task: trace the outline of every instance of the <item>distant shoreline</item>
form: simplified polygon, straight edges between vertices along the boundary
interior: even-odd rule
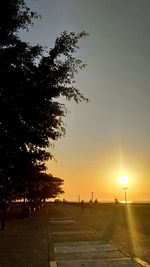
[[[131,205],[140,205],[138,204],[143,205],[150,205],[150,201],[130,201],[126,204]],[[79,204],[82,202],[74,201],[68,201],[66,200],[64,201],[59,200],[57,201],[56,202],[64,203],[73,204]],[[115,202],[113,201],[98,201],[97,205],[98,204],[115,204]],[[118,205],[119,204],[125,205],[124,204],[126,203],[123,201],[119,201]],[[89,201],[84,201],[85,204],[89,204]],[[50,201],[50,202],[54,202],[56,201],[55,200],[54,201]],[[94,205],[94,202],[93,203]]]

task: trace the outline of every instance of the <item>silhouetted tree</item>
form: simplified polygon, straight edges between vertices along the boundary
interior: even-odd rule
[[[33,25],[32,20],[34,18],[41,17],[35,12],[31,11],[29,7],[26,5],[24,0],[7,0],[3,1],[0,1],[0,46],[13,44],[18,39],[16,34],[19,29],[28,29],[28,24]]]
[[[78,69],[81,69],[86,66],[79,60],[74,57],[74,53],[78,50],[78,40],[88,35],[84,32],[77,34],[64,32],[56,39],[54,47],[48,51],[45,47],[41,47],[40,45],[32,46],[25,42],[21,41],[18,35],[18,31],[23,28],[27,28],[29,24],[32,24],[32,17],[38,17],[36,13],[31,11],[25,4],[24,0],[8,0],[0,2],[0,159],[0,188],[6,193],[0,195],[0,202],[6,203],[26,190],[28,178],[33,179],[33,175],[29,175],[33,170],[38,169],[40,176],[42,171],[46,169],[45,162],[53,156],[47,150],[51,143],[51,140],[56,140],[65,134],[65,129],[62,118],[67,115],[67,111],[65,105],[60,103],[60,96],[64,97],[68,100],[73,100],[78,103],[84,101],[88,101],[79,91],[74,85],[74,76]]]
[[[37,172],[37,174],[34,174],[33,179],[30,179],[29,181],[28,192],[26,195],[27,199],[32,203],[37,204],[35,203],[40,204],[43,202],[45,202],[46,199],[53,198],[57,197],[59,194],[65,193],[64,192],[61,187],[63,184],[63,179],[57,178],[59,177],[54,177],[50,174],[45,173],[41,173]]]

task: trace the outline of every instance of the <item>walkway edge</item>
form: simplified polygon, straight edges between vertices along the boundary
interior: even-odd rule
[[[144,267],[150,267],[150,264],[140,259],[140,258],[137,257],[132,259],[139,264]]]

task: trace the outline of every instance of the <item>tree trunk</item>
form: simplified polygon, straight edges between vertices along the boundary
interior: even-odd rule
[[[7,209],[5,204],[4,203],[2,210],[2,228],[0,229],[4,230],[5,228],[6,217],[6,213]]]
[[[26,199],[24,194],[23,202],[22,211],[22,215],[24,218],[25,212],[26,200],[25,202]]]

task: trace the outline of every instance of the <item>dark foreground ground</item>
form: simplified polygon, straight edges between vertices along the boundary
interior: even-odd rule
[[[15,267],[48,267],[50,259],[49,252],[50,251],[49,226],[50,217],[64,216],[73,217],[78,220],[80,220],[82,224],[93,228],[100,234],[100,238],[110,243],[115,245],[122,250],[128,253],[129,255],[138,257],[150,263],[150,205],[137,205],[125,207],[123,206],[117,206],[109,204],[100,204],[96,207],[90,208],[86,206],[83,211],[80,206],[69,204],[50,204],[38,211],[34,213],[32,217],[26,218],[21,217],[21,211],[20,207],[12,208],[9,212],[5,231],[0,231],[0,267],[12,266]]]
[[[20,214],[21,210],[16,208],[13,215],[13,211],[11,211],[11,217],[9,214],[5,230],[0,232],[0,267],[42,267],[48,267],[48,238],[47,240],[48,232],[48,220],[47,215],[45,209],[41,210],[36,213],[31,217],[27,218],[21,218]]]

